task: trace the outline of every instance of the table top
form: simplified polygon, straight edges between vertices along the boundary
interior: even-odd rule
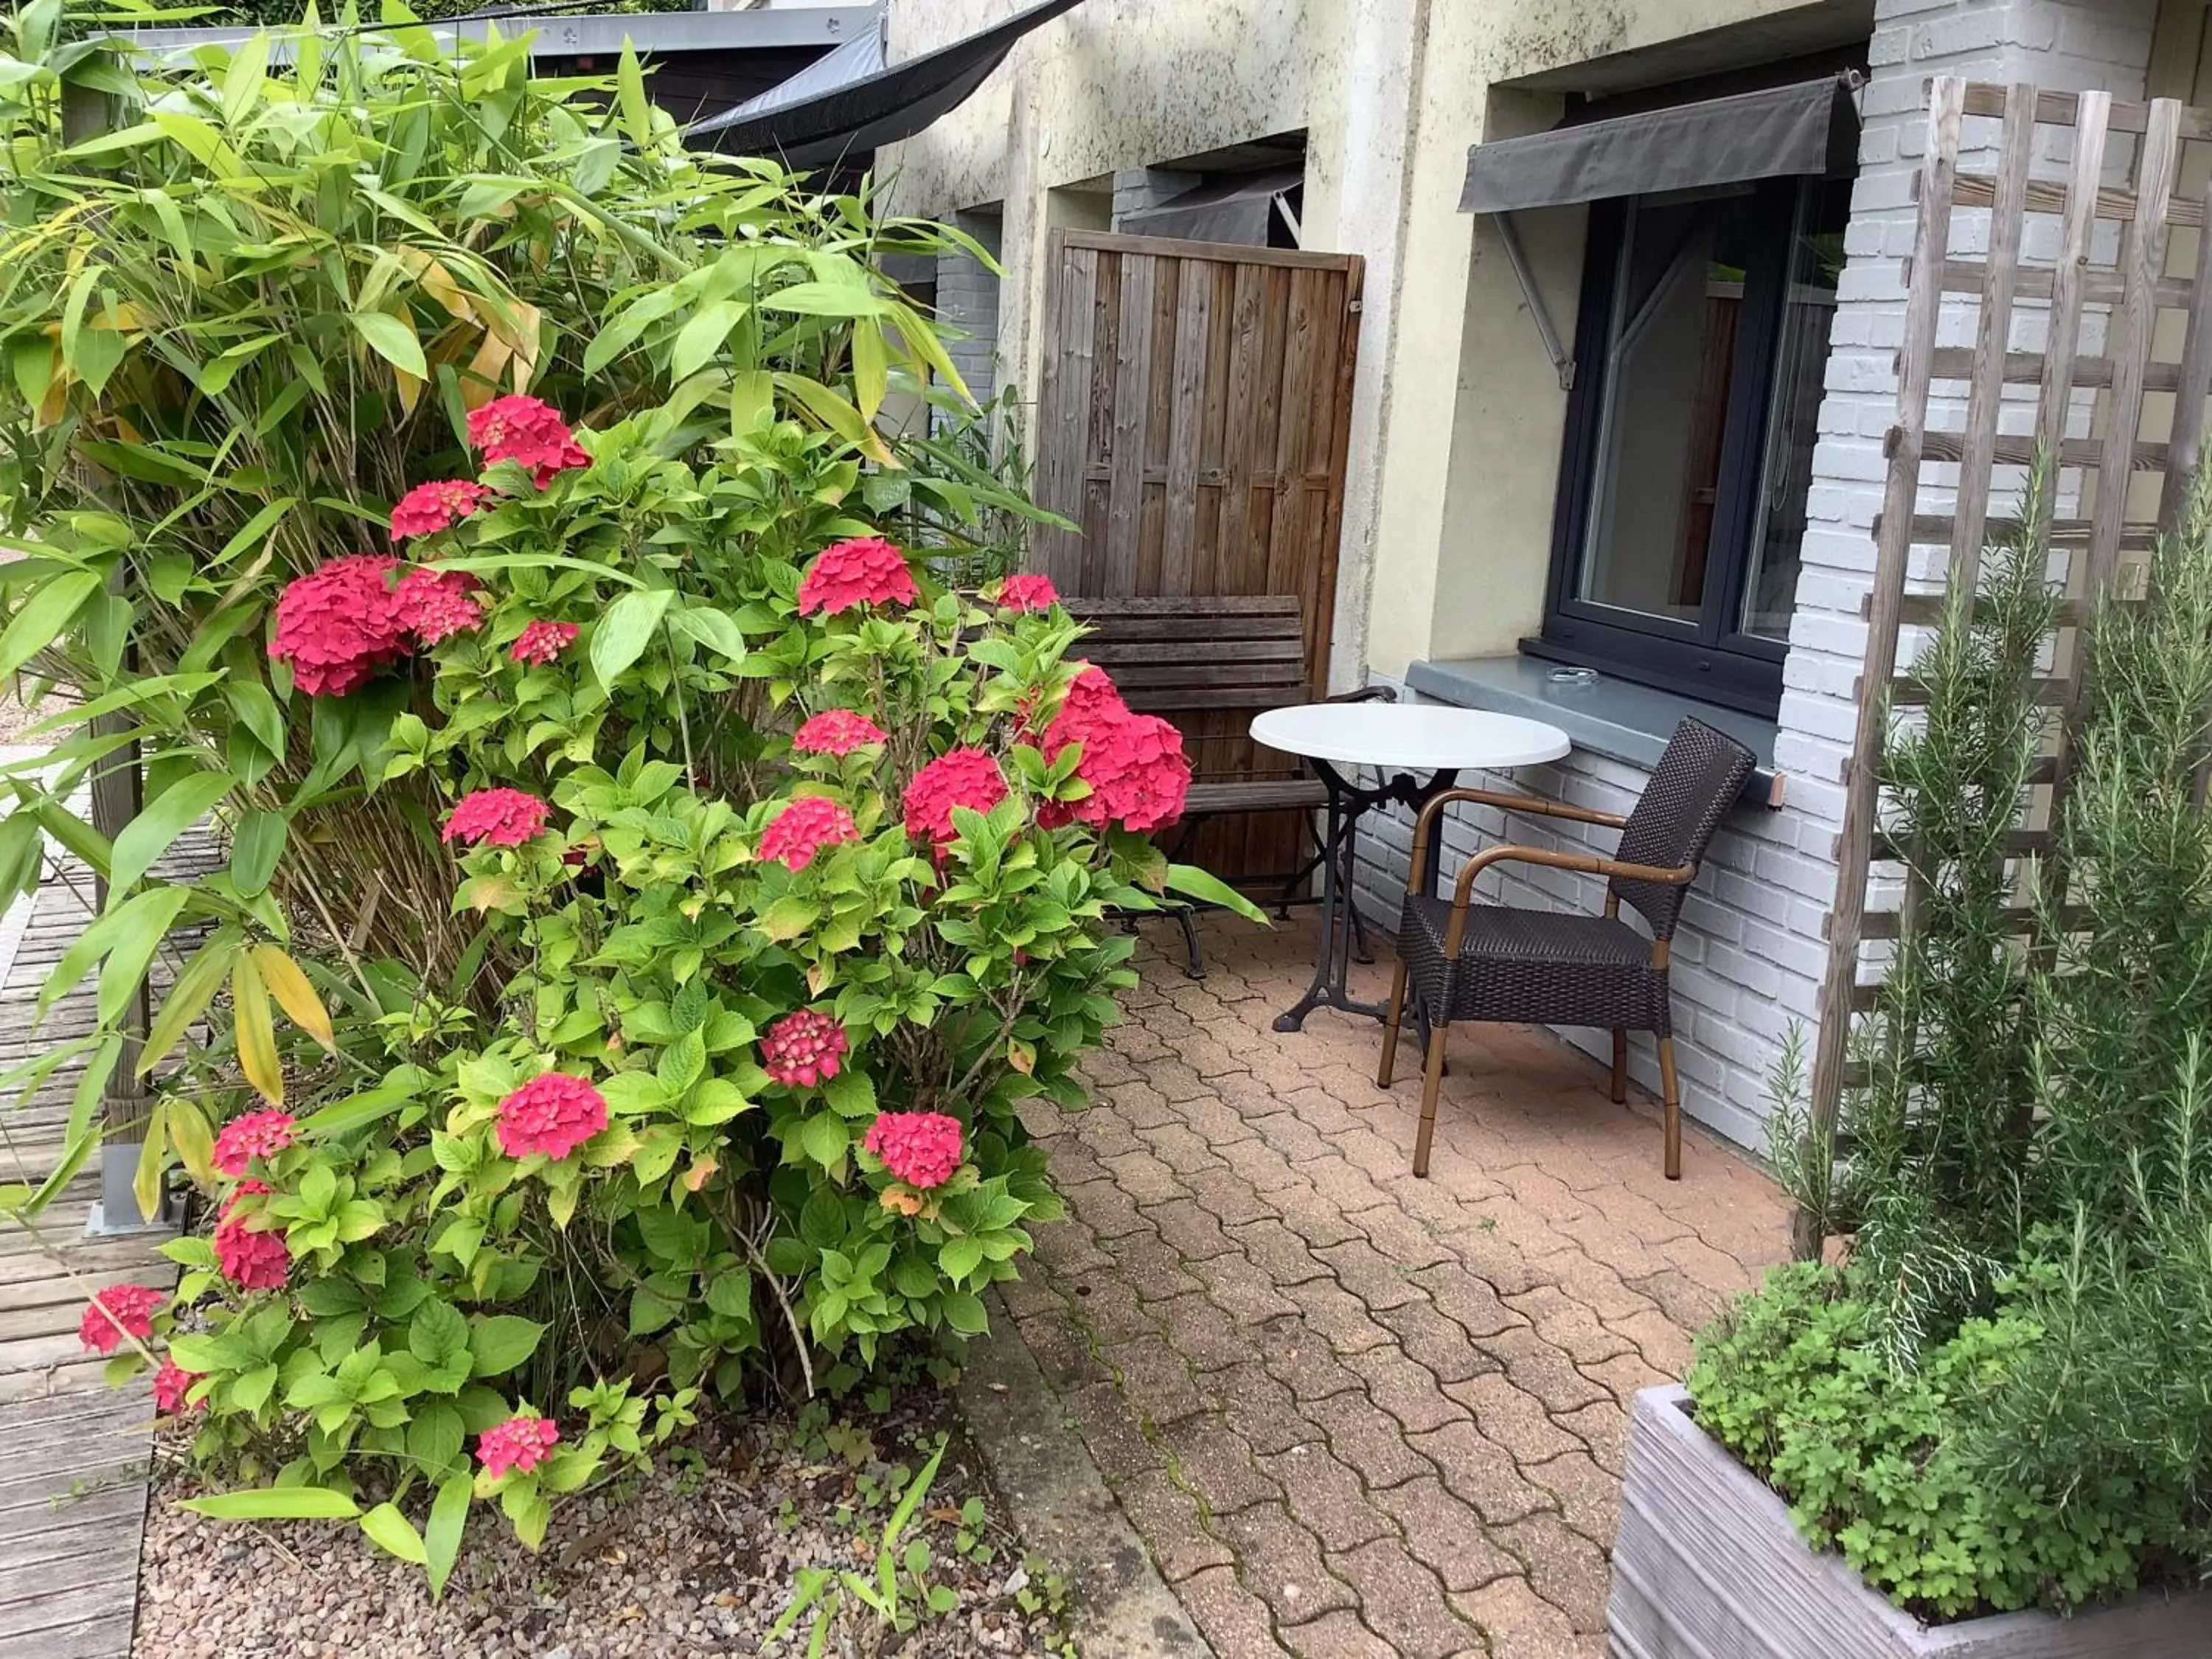
[[[1299,705],[1268,710],[1252,720],[1253,739],[1276,750],[1332,763],[1425,771],[1505,769],[1563,758],[1571,748],[1568,736],[1558,727],[1523,717],[1439,704],[1392,703],[1377,701]]]

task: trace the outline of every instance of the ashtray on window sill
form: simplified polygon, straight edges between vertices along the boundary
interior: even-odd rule
[[[1589,666],[1562,665],[1551,668],[1547,678],[1552,684],[1565,689],[1577,689],[1593,687],[1600,682],[1599,672]]]

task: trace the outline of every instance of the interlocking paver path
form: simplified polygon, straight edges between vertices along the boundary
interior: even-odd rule
[[[1088,1066],[1097,1104],[1081,1115],[1036,1113],[1071,1214],[1038,1231],[1038,1263],[1005,1299],[1111,1486],[1221,1659],[1278,1655],[1548,1659],[1601,1655],[1607,1568],[1632,1394],[1683,1372],[1695,1326],[1788,1249],[1786,1200],[1765,1175],[1692,1131],[1680,1183],[1663,1181],[1655,1114],[1608,1101],[1601,1067],[1547,1034],[1519,1027],[1455,1027],[1431,1179],[1409,1175],[1419,1084],[1417,1061],[1391,1091],[1374,1086],[1379,1028],[1324,1011],[1299,1035],[1277,1036],[1268,1023],[1304,988],[1315,939],[1310,921],[1264,932],[1225,921],[1206,927],[1208,979],[1193,983],[1149,947],[1124,1022]],[[1361,994],[1382,994],[1377,967]]]

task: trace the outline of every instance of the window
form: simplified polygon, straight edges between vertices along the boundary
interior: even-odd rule
[[[1849,181],[1778,179],[1722,191],[1619,199],[1594,204],[1549,591],[1541,637],[1523,643],[1533,653],[1585,664],[1718,703],[1771,714],[1778,702],[1850,191]]]

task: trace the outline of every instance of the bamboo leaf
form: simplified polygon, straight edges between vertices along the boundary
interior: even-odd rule
[[[234,884],[242,896],[252,898],[266,890],[287,843],[289,826],[286,816],[281,811],[255,809],[242,814],[234,832],[230,872]]]
[[[647,100],[643,74],[632,43],[626,33],[617,67],[617,90],[623,123],[633,143],[641,150],[650,149],[653,141],[651,106]]]
[[[212,1164],[213,1133],[203,1108],[198,1103],[181,1097],[168,1097],[163,1103],[167,1135],[180,1162],[195,1182],[204,1187],[213,1187],[218,1175]]]
[[[888,356],[882,325],[868,318],[857,320],[851,330],[850,348],[856,402],[861,418],[872,422],[883,404],[888,387]]]
[[[428,1581],[434,1601],[441,1598],[456,1561],[465,1532],[473,1488],[473,1478],[465,1471],[449,1476],[441,1485],[431,1509],[424,1540]]]
[[[422,349],[412,326],[392,314],[382,312],[356,312],[349,313],[349,321],[370,348],[395,368],[423,381],[430,374]]]
[[[390,1554],[414,1565],[427,1565],[428,1558],[424,1540],[406,1516],[392,1503],[381,1503],[360,1518],[359,1525],[373,1542]]]
[[[232,990],[234,1036],[240,1066],[250,1085],[273,1106],[283,1105],[283,1082],[280,1060],[275,1044],[270,996],[253,955],[250,951],[238,954],[233,967]]]
[[[171,1052],[190,1024],[204,1012],[231,967],[241,943],[234,930],[225,928],[206,940],[172,984],[146,1038],[137,1069],[141,1074],[148,1073]]]
[[[230,773],[201,771],[180,779],[148,805],[116,836],[108,872],[110,906],[131,890],[186,830],[203,818],[231,792],[235,781]]]
[[[744,315],[747,307],[740,301],[720,299],[702,307],[678,333],[671,355],[671,374],[678,381],[690,376],[718,355],[730,331]]]
[[[276,945],[264,944],[252,948],[251,954],[264,985],[295,1025],[311,1036],[326,1051],[336,1053],[336,1042],[331,1018],[324,1002],[295,959]]]
[[[130,923],[118,936],[100,979],[97,1006],[99,1020],[105,1025],[112,1025],[124,1018],[159,949],[191,895],[188,888],[164,885],[144,891],[130,907]]]
[[[234,128],[242,123],[261,98],[270,52],[270,37],[265,33],[258,33],[237,47],[226,70],[222,82],[223,111],[226,122]]]
[[[0,634],[0,678],[10,677],[24,667],[37,653],[58,642],[88,599],[103,587],[103,580],[98,572],[72,569],[42,581]]]
[[[161,1213],[161,1177],[167,1153],[167,1101],[155,1101],[144,1124],[144,1134],[131,1188],[140,1218],[150,1220]]]

